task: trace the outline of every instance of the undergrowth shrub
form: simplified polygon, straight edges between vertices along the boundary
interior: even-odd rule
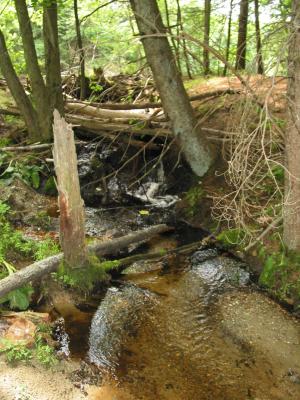
[[[20,232],[16,231],[7,220],[7,215],[10,209],[8,205],[0,201],[0,279],[12,274],[16,271],[16,269],[9,260],[17,256],[28,257],[39,260],[55,254],[59,252],[59,245],[49,238],[41,241],[37,241],[29,239],[25,239]],[[24,310],[28,308],[33,290],[30,284],[23,287],[12,291],[4,297],[0,299],[0,304],[8,302],[10,308]]]

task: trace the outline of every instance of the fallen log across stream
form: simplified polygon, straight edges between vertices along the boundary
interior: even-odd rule
[[[63,253],[58,254],[34,263],[0,280],[0,298],[4,297],[8,293],[30,282],[41,278],[45,275],[55,271],[63,260]],[[145,241],[149,239],[157,234],[172,230],[173,228],[166,225],[163,224],[150,227],[143,230],[136,231],[122,237],[113,239],[109,241],[99,243],[95,243],[88,246],[87,247],[88,252],[99,257],[106,255],[115,253],[120,250],[132,244]]]

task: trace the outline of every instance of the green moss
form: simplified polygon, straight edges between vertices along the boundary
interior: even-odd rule
[[[117,260],[99,260],[97,256],[89,254],[88,259],[85,265],[79,268],[72,268],[63,262],[59,267],[58,272],[54,274],[60,282],[71,287],[81,290],[85,292],[89,292],[94,286],[96,282],[106,281],[110,278],[108,272],[119,267],[121,261]]]
[[[282,300],[288,301],[291,299],[296,300],[300,300],[300,253],[292,252],[287,253],[284,248],[283,250],[272,254],[267,254],[266,248],[262,247],[259,254],[263,259],[263,270],[259,279],[259,283]]]
[[[205,192],[202,187],[198,184],[198,185],[192,187],[186,194],[184,198],[184,202],[185,201],[187,205],[185,211],[187,217],[193,217],[197,214],[199,210],[201,205],[201,201],[205,194]]]

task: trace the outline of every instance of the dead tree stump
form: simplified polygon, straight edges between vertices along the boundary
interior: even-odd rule
[[[67,265],[72,268],[79,268],[85,264],[87,260],[87,255],[85,241],[85,224],[84,203],[81,197],[79,179],[77,165],[77,158],[73,131],[72,126],[66,123],[66,122],[55,109],[53,126],[54,142],[53,155],[59,196],[58,198],[60,213],[60,241],[64,255],[64,259]]]

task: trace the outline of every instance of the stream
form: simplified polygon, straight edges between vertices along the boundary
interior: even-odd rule
[[[63,317],[69,340],[64,337],[64,345],[69,348],[71,363],[97,366],[94,370],[95,380],[77,384],[76,389],[68,379],[62,362],[61,371],[44,374],[39,370],[21,366],[19,377],[5,365],[2,366],[2,376],[6,383],[0,387],[0,395],[22,387],[29,397],[4,397],[5,399],[56,400],[60,399],[75,400],[87,399],[96,400],[300,400],[300,321],[261,291],[251,280],[250,268],[221,249],[203,246],[187,255],[174,253],[156,261],[138,261],[113,278],[99,298],[86,298],[86,305],[69,304],[66,292],[61,290],[61,299],[54,296],[56,313]],[[166,179],[162,163],[148,175],[144,183],[135,186],[123,179],[122,184],[113,176],[109,182],[102,182],[103,168],[109,169],[115,159],[113,147],[99,153],[97,145],[92,144],[93,164],[85,149],[79,158],[79,169],[86,207],[86,231],[89,236],[106,239],[159,223],[169,223],[176,228],[174,232],[155,237],[146,244],[130,247],[129,254],[151,253],[166,249],[174,249],[179,246],[201,240],[207,233],[178,221],[174,209],[178,193],[187,189],[174,190],[176,180],[188,185],[184,170],[174,172],[173,177]],[[102,164],[103,159],[110,163]],[[129,255],[123,252],[120,257]],[[65,384],[59,389],[60,382]],[[85,390],[85,386],[94,385]]]
[[[170,260],[168,267],[152,264],[152,271],[139,272],[139,266],[128,269],[116,286],[109,288],[91,322],[92,314],[88,312],[86,321],[79,321],[76,332],[71,335],[71,345],[73,356],[82,357],[98,365],[103,381],[101,387],[93,392],[90,399],[147,400],[182,400],[209,399],[240,400],[244,399],[275,400],[300,399],[300,323],[279,306],[256,289],[240,262],[218,254],[215,248],[196,252],[189,258],[180,257]],[[85,333],[78,342],[78,329],[80,325]],[[81,347],[85,340],[86,346]]]
[[[247,266],[216,248],[203,248],[187,256],[175,254],[168,256],[164,261],[138,262],[126,269],[108,289],[96,310],[65,315],[66,329],[70,336],[71,356],[76,359],[84,359],[98,366],[102,382],[88,398],[98,400],[300,400],[300,322],[259,290],[251,280]],[[183,165],[179,165],[171,177],[166,177],[163,164],[158,163],[145,182],[129,190],[130,185],[122,178],[122,186],[114,177],[108,182],[106,195],[97,186],[89,186],[83,194],[88,205],[99,209],[87,208],[87,231],[91,236],[109,232],[120,234],[157,223],[170,223],[177,227],[174,233],[154,238],[146,247],[146,252],[152,252],[162,248],[168,249],[202,239],[204,232],[190,227],[180,228],[172,207],[178,199],[177,194],[187,189],[183,187],[174,191],[174,182],[189,182]],[[81,180],[90,182],[91,164],[84,150],[80,166]],[[99,160],[112,161],[112,148],[99,154]]]

